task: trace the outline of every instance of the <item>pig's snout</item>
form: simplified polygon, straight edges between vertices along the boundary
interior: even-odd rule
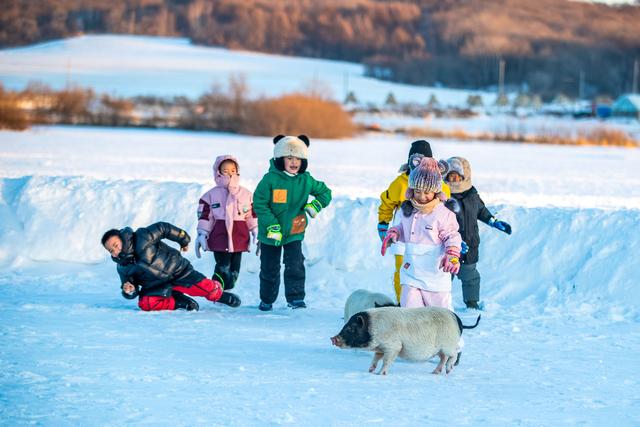
[[[339,346],[341,346],[343,342],[342,338],[338,335],[335,336],[330,338],[333,345],[341,347]]]

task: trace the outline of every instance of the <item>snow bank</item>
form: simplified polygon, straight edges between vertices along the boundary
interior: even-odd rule
[[[640,244],[634,232],[640,219],[640,211],[633,209],[608,210],[549,207],[528,208],[510,205],[489,207],[514,226],[514,234],[509,236],[481,224],[481,251],[482,295],[487,304],[496,306],[523,303],[537,304],[549,309],[575,309],[614,317],[635,317],[638,313],[635,302],[640,296],[635,277],[635,261],[640,253]],[[112,263],[98,241],[105,230],[130,225],[135,228],[161,220],[181,226],[193,235],[196,227],[196,200],[207,189],[200,184],[168,182],[101,180],[84,177],[28,177],[0,179],[0,265],[9,271],[32,265],[37,262],[58,263]],[[377,198],[351,199],[338,196],[321,215],[311,222],[305,242],[309,279],[309,297],[315,306],[340,308],[350,292],[358,287],[389,293],[392,267],[391,257],[382,258],[379,253],[379,241],[375,231],[377,220]],[[243,266],[243,280],[257,281],[258,262],[255,256],[247,254]],[[208,257],[198,261],[191,250],[188,256],[201,271],[211,274],[212,266]]]

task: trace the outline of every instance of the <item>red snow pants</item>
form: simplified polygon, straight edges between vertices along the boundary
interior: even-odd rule
[[[174,286],[173,291],[183,293],[192,296],[198,296],[205,297],[207,300],[215,302],[221,297],[223,291],[220,282],[206,278],[190,287]],[[171,296],[167,297],[159,296],[143,296],[139,298],[138,305],[144,311],[175,310],[175,299]]]

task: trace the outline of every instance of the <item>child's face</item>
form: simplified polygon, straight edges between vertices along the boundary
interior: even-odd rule
[[[292,174],[297,174],[299,171],[302,163],[300,158],[295,157],[291,156],[286,156],[288,157],[284,157],[284,170]]]
[[[463,177],[456,172],[455,171],[451,171],[446,177],[446,181],[451,182],[459,182],[463,181]]]
[[[433,200],[435,196],[435,192],[429,192],[422,190],[414,189],[414,194],[413,199],[417,201],[418,203],[423,204],[427,203]]]
[[[237,168],[235,162],[231,161],[225,161],[220,165],[219,170],[222,175],[231,176],[236,175],[237,173]]]
[[[105,249],[109,252],[112,257],[117,258],[121,252],[122,250],[122,240],[117,236],[112,236],[106,241],[104,245]]]

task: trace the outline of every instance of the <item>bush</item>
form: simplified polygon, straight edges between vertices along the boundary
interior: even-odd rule
[[[239,133],[253,135],[306,134],[316,138],[337,138],[353,136],[356,129],[349,114],[343,110],[338,103],[316,97],[307,96],[300,94],[290,94],[278,98],[257,100],[249,105],[246,117],[238,130]]]
[[[3,87],[0,84],[0,129],[24,130],[29,127],[30,123],[26,112],[19,107],[18,102],[19,101],[18,96],[14,93],[5,91]]]

